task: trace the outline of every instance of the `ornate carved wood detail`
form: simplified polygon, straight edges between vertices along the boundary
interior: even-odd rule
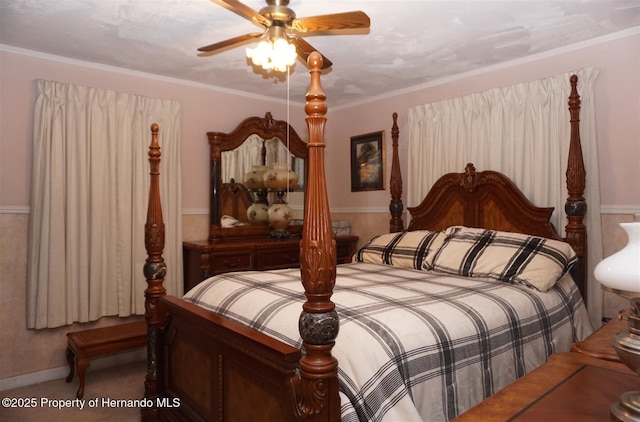
[[[305,202],[303,236],[300,243],[301,253],[301,276],[307,300],[303,305],[303,309],[300,319],[300,332],[306,353],[300,362],[300,381],[297,394],[298,414],[302,417],[316,416],[320,420],[339,420],[340,416],[337,373],[338,363],[331,353],[338,330],[338,317],[334,310],[335,306],[331,299],[336,277],[336,246],[332,231],[325,175],[324,152],[324,130],[326,119],[327,106],[325,102],[326,97],[320,84],[320,72],[322,65],[322,56],[314,51],[308,58],[311,80],[305,103],[306,121],[309,132],[308,151],[308,181]]]
[[[478,176],[475,167],[469,162],[465,168],[464,175],[460,179],[460,183],[463,188],[464,189],[470,192],[476,191],[478,184]]]
[[[158,356],[161,352],[160,347],[161,342],[159,338],[166,317],[160,303],[160,298],[167,294],[163,284],[166,273],[166,265],[162,256],[165,240],[165,226],[163,221],[160,197],[159,179],[160,175],[159,169],[161,158],[161,153],[158,138],[159,126],[155,123],[151,126],[152,138],[149,149],[150,177],[150,185],[147,215],[145,226],[145,247],[148,255],[143,270],[147,285],[145,292],[145,318],[148,328],[147,367],[147,373],[145,377],[145,398],[155,400],[160,390],[157,368]],[[148,408],[142,410],[142,420],[155,420],[157,416],[157,409]]]
[[[578,274],[574,273],[574,277],[584,278],[588,272],[587,261],[587,242],[586,227],[584,219],[587,209],[584,193],[586,182],[586,172],[583,159],[579,127],[580,120],[579,116],[581,100],[577,90],[578,76],[572,75],[570,79],[571,85],[571,91],[568,103],[570,113],[571,135],[566,177],[568,196],[565,206],[565,211],[567,215],[568,223],[565,227],[566,241],[571,244],[580,260],[577,270]],[[579,285],[585,303],[587,299],[586,282]]]
[[[486,185],[491,183],[499,186],[500,185],[507,187],[510,181],[497,172],[488,171],[477,173],[475,167],[472,163],[468,163],[465,167],[464,173],[459,174],[458,177],[459,185],[465,190],[471,193],[476,191],[479,186]]]
[[[500,173],[493,171],[476,172],[475,167],[470,162],[463,173],[449,173],[439,178],[419,206],[407,208],[412,217],[408,230],[424,229],[442,230],[452,225],[464,225],[470,227],[481,227],[504,231],[514,231],[557,239],[561,239],[553,225],[549,221],[554,208],[534,206],[509,178]],[[499,211],[499,218],[495,215]]]
[[[324,375],[333,370],[333,365],[323,367],[317,364],[312,368],[306,368],[307,373],[298,380],[294,380],[292,383],[297,401],[294,411],[298,419],[302,420],[324,422],[324,421],[335,422],[340,421],[340,399],[338,395],[337,363],[335,369],[335,376],[328,378]],[[307,353],[311,352],[314,356],[334,359],[324,346],[306,345],[307,349]],[[301,376],[302,374],[302,363],[306,358],[301,359]]]
[[[389,208],[391,216],[390,223],[390,232],[399,232],[404,230],[404,223],[402,217],[404,206],[401,198],[402,194],[402,177],[401,173],[398,147],[399,131],[397,120],[398,115],[395,111],[392,116],[393,118],[393,123],[391,132],[392,138],[392,163],[390,179],[390,187],[391,199]]]
[[[273,119],[272,114],[268,111],[263,118],[254,116],[244,119],[235,129],[228,133],[218,132],[208,132],[207,135],[210,144],[220,145],[220,148],[211,150],[213,154],[218,154],[223,151],[227,151],[232,150],[238,147],[251,135],[257,135],[263,139],[279,138],[286,143],[287,138],[290,142],[290,149],[293,154],[303,158],[308,154],[304,143],[294,128],[289,125],[286,121]],[[219,158],[217,155],[211,158]]]

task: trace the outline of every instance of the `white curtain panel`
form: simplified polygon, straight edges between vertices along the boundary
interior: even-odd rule
[[[164,258],[167,264],[166,288],[169,294],[182,294],[181,214],[180,129],[180,102],[173,100],[158,99],[51,81],[37,80],[34,116],[30,229],[29,235],[27,324],[29,328],[53,327],[96,320],[104,316],[126,316],[144,314],[144,292],[146,285],[143,269],[146,258],[144,234],[149,188],[148,148],[151,141],[151,123],[160,125],[159,140],[162,154],[160,187],[164,221],[166,226]]]
[[[585,222],[588,232],[588,257],[589,269],[588,306],[592,323],[599,324],[602,312],[602,290],[593,276],[593,266],[602,259],[600,215],[600,203],[593,86],[598,73],[596,69],[586,68],[547,78],[414,107],[408,110],[409,134],[409,152],[407,187],[407,201],[409,206],[416,206],[439,177],[450,172],[463,172],[466,163],[473,163],[478,171],[493,170],[506,174],[535,205],[556,208],[551,220],[562,236],[567,221],[564,207],[567,197],[565,178],[570,137],[570,115],[568,109],[568,99],[571,89],[569,79],[575,73],[578,77],[578,91],[581,97],[580,128],[582,147],[587,174],[585,197],[588,207]]]

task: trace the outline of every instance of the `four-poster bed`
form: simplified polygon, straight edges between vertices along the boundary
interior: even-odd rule
[[[469,164],[464,173],[443,175],[419,205],[408,209],[412,216],[407,232],[403,232],[397,117],[394,112],[390,233],[373,239],[356,254],[356,263],[336,266],[336,243],[332,235],[324,165],[325,96],[320,85],[321,56],[315,52],[309,56],[311,80],[305,104],[309,134],[306,191],[299,269],[224,274],[199,284],[182,299],[165,295],[162,285],[165,269],[162,254],[164,228],[158,192],[159,159],[158,126],[153,125],[150,151],[151,183],[145,241],[149,256],[144,271],[149,286],[145,292],[149,344],[145,396],[158,406],[143,409],[143,420],[318,421],[367,420],[398,414],[406,420],[451,418],[544,361],[553,352],[566,350],[591,331],[579,291],[587,292],[581,271],[574,274],[576,284],[565,273],[577,258],[583,267],[586,235],[582,219],[584,212],[584,174],[579,143],[577,79],[572,78],[571,114],[572,134],[567,184],[569,189],[567,247],[549,221],[551,209],[534,207],[504,175],[490,171],[478,172]],[[506,249],[521,241],[531,263],[551,256],[557,270],[550,285],[534,276],[523,280],[524,273],[508,271],[509,283],[495,282],[487,272],[479,278],[465,267],[465,277],[445,276],[459,271],[443,249],[457,250],[488,235]],[[434,343],[408,344],[422,335]],[[235,285],[241,288],[226,299],[220,298]],[[468,396],[462,384],[479,384]],[[401,303],[390,291],[397,291],[409,301]],[[257,320],[250,321],[244,311],[257,313]],[[528,247],[535,235],[535,253]],[[177,400],[179,407],[162,407]],[[507,232],[525,233],[520,238]],[[501,320],[495,327],[490,319]]]

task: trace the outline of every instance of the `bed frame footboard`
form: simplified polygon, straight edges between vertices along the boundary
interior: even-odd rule
[[[297,382],[296,369],[301,356],[300,350],[288,345],[177,298],[166,295],[160,302],[171,318],[162,333],[162,348],[159,361],[159,382],[162,387],[163,400],[158,403],[159,419],[201,421],[295,421],[295,386]]]

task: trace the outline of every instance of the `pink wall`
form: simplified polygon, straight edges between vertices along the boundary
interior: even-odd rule
[[[389,199],[389,191],[363,192],[350,193],[349,181],[349,136],[381,130],[386,130],[387,158],[391,155],[390,129],[392,122],[391,115],[395,110],[399,115],[401,167],[406,172],[407,148],[407,110],[417,105],[542,78],[586,67],[593,67],[600,70],[595,85],[595,97],[597,136],[600,167],[601,203],[606,206],[632,206],[635,210],[640,208],[640,97],[640,33],[630,36],[535,60],[462,78],[435,86],[369,103],[335,111],[329,111],[327,154],[331,157],[328,162],[332,169],[328,174],[331,207],[387,207]],[[390,171],[390,158],[386,166]]]
[[[389,200],[388,185],[386,191],[350,192],[349,173],[349,136],[381,130],[386,130],[387,166],[389,171],[391,146],[390,132],[392,111],[399,112],[402,167],[406,172],[406,159],[407,109],[416,105],[544,77],[584,67],[595,67],[601,70],[596,82],[596,111],[600,164],[602,205],[640,207],[640,167],[636,164],[640,156],[640,33],[613,40],[506,68],[479,73],[435,86],[369,103],[336,110],[331,109],[331,92],[327,91],[329,110],[327,127],[327,177],[332,208],[365,210],[386,208]],[[139,76],[0,50],[0,86],[2,93],[0,100],[0,207],[27,207],[29,203],[30,161],[30,142],[34,96],[33,79],[43,78],[156,97],[178,99],[182,104],[182,127],[183,209],[207,210],[208,166],[206,132],[211,130],[230,131],[243,117],[271,112],[277,119],[287,115],[284,103],[229,94],[198,85]],[[303,137],[306,131],[302,106],[291,108],[291,123]]]
[[[263,116],[266,111],[271,111],[275,119],[285,119],[287,106],[281,101],[272,101],[262,98],[235,95],[210,89],[202,85],[188,84],[157,78],[134,76],[130,73],[115,72],[101,68],[91,68],[80,65],[5,51],[0,51],[0,86],[2,94],[0,101],[0,125],[2,129],[0,141],[0,207],[25,207],[29,205],[31,138],[33,107],[35,96],[34,79],[46,79],[154,97],[175,99],[181,102],[182,114],[182,146],[181,155],[183,174],[183,209],[208,210],[209,163],[206,131],[231,131],[243,118],[254,115]],[[306,132],[303,107],[299,106],[290,110],[291,123],[302,135]]]

